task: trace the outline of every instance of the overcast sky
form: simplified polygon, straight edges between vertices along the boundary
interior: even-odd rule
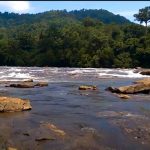
[[[137,11],[141,8],[143,8],[146,6],[150,6],[150,1],[0,1],[0,11],[3,12],[8,11],[6,12],[25,13],[35,13],[42,12],[50,10],[62,10],[64,9],[69,10],[67,11],[78,9],[76,10],[83,9],[105,9],[115,14],[119,14],[123,16],[132,21],[134,21],[133,13],[134,14],[139,12]]]

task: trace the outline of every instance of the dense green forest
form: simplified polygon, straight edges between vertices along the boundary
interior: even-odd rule
[[[122,16],[116,15],[105,10],[83,10],[76,10],[68,12],[65,10],[59,11],[55,10],[36,14],[21,14],[23,15],[12,13],[0,13],[0,65],[17,66],[37,66],[72,67],[122,67],[126,68],[139,66],[147,68],[150,67],[150,27],[139,25],[131,22]],[[145,22],[139,16],[135,15],[136,19],[141,22]]]

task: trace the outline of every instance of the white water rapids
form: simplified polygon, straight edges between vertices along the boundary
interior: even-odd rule
[[[101,68],[66,68],[48,67],[9,67],[1,66],[0,69],[0,80],[3,81],[15,81],[27,79],[41,80],[50,81],[65,81],[80,78],[94,78],[98,79],[103,78],[140,78],[149,77],[145,75],[141,75],[140,73],[135,73],[135,69],[119,69]]]

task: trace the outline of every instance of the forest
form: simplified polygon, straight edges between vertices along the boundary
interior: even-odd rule
[[[101,9],[97,10],[86,10],[84,9],[67,12],[66,10],[53,10],[36,14],[19,14],[4,12],[6,13],[0,13],[0,66],[40,66],[63,67],[89,67],[120,68],[132,68],[137,67],[150,68],[150,28],[148,24],[150,20],[150,7],[146,7],[141,9],[134,15],[135,19],[141,23],[145,23],[145,26],[131,22],[124,17],[112,13],[106,10]],[[145,13],[149,12],[149,16],[144,17]]]

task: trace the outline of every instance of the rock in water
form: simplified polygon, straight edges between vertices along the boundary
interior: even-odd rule
[[[149,81],[141,80],[142,81],[137,81],[137,84],[126,86],[119,87],[117,88],[109,87],[105,90],[108,90],[114,93],[117,93],[130,94],[142,93],[149,94],[150,92],[150,82]]]
[[[44,126],[52,131],[57,134],[61,136],[65,136],[67,134],[65,132],[57,127],[53,124],[49,123],[43,123],[42,126]]]
[[[140,83],[143,84],[149,84],[150,82],[150,78],[146,78],[144,79],[138,80],[133,83],[140,84]]]
[[[25,80],[22,82],[33,82],[33,79],[27,79],[29,80]]]
[[[112,91],[110,92],[114,93],[116,92],[116,88],[112,87],[109,87],[104,90],[108,91]]]
[[[133,85],[121,87],[118,88],[119,92],[122,93],[130,94],[137,93],[149,93],[150,89],[150,84],[136,84],[134,85]]]
[[[32,109],[32,107],[29,100],[24,100],[19,98],[5,97],[0,97],[0,112],[12,112],[21,111],[28,110]]]
[[[34,140],[36,141],[42,141],[51,140],[55,140],[55,138],[51,137],[39,137]]]
[[[8,87],[21,88],[30,88],[39,87],[48,86],[48,83],[46,82],[33,82],[32,78],[31,80],[28,80],[17,83],[13,83],[9,85],[5,86]]]
[[[79,90],[96,90],[96,86],[88,85],[83,85],[79,87]]]
[[[127,86],[123,86],[118,88],[109,87],[105,90],[108,90],[114,93],[118,93],[129,94],[144,93],[146,94],[150,92],[150,83],[145,83],[147,84],[141,83],[137,84]]]
[[[118,97],[123,99],[127,99],[132,98],[128,95],[124,94],[117,94]]]
[[[39,83],[35,84],[35,86],[41,86],[39,87],[48,86],[48,83],[46,82],[37,82]]]
[[[146,70],[142,70],[140,73],[140,74],[145,75],[150,75],[150,69],[144,69]]]
[[[9,87],[22,88],[34,88],[35,84],[32,82],[24,82],[24,83],[10,84]]]

